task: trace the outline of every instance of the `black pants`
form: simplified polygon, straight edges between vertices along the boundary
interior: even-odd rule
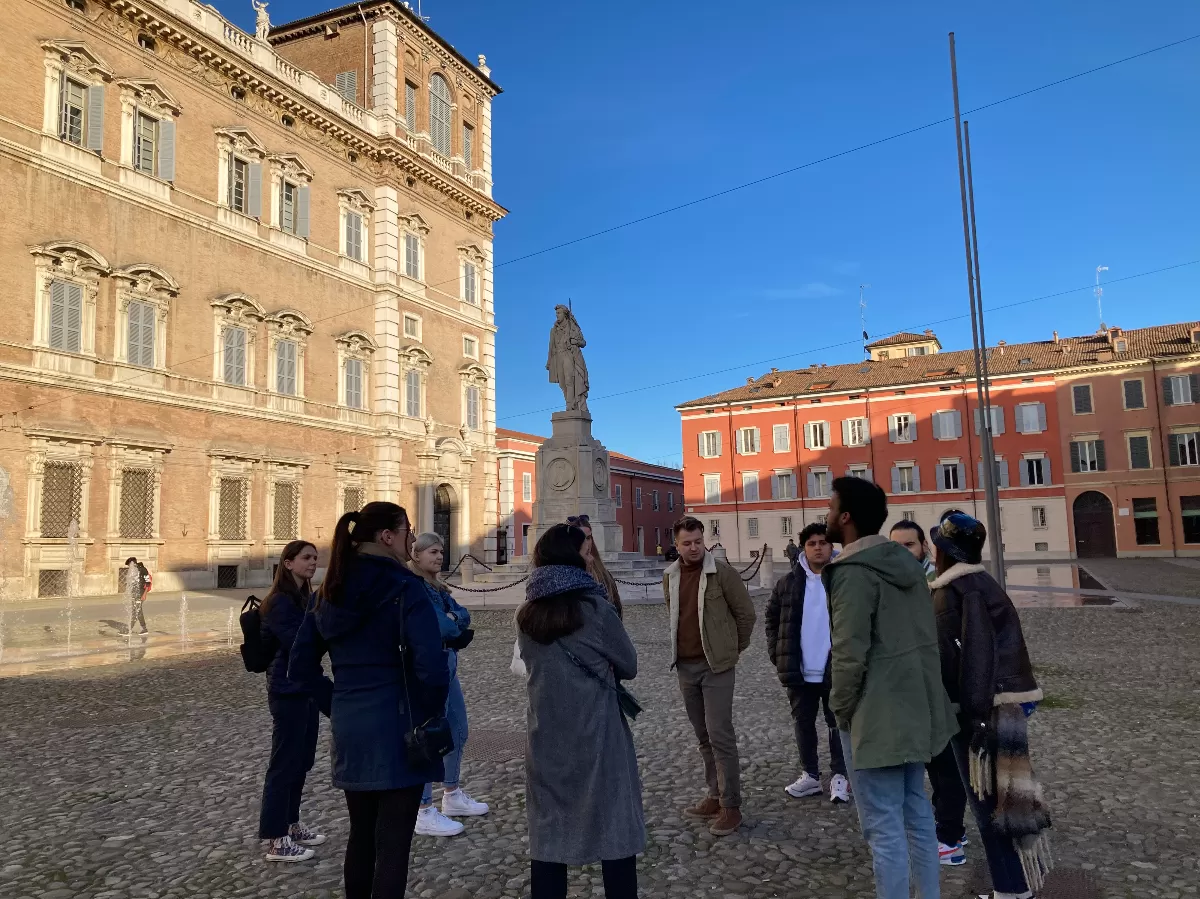
[[[816,723],[822,704],[824,708],[824,720],[827,730],[832,774],[846,776],[846,769],[842,747],[835,719],[829,705],[830,685],[823,683],[805,683],[799,686],[789,686],[787,690],[799,753],[804,771],[815,778],[819,778],[818,737]]]
[[[350,821],[350,830],[344,866],[345,899],[403,899],[406,888],[411,845],[424,784],[396,790],[382,791],[345,791]]]
[[[637,899],[636,857],[632,856],[623,859],[601,861],[605,899]],[[566,899],[568,886],[567,879],[567,864],[531,860],[531,899]]]
[[[319,729],[319,713],[316,702],[310,696],[268,693],[268,703],[273,721],[272,750],[264,785],[260,816],[259,839],[277,839],[287,835],[291,825],[300,821],[299,810],[307,772],[314,766]]]
[[[952,745],[948,743],[945,749],[925,766],[932,788],[932,800],[938,841],[949,846],[955,845],[965,837],[964,817],[967,803],[967,798]]]
[[[996,797],[992,795],[980,800],[973,790],[969,790],[969,798],[987,860],[994,891],[1020,895],[1028,890],[1021,862],[1012,839],[999,833],[992,821],[996,810]],[[962,783],[969,784],[969,758],[970,732],[963,731],[953,737],[950,744]]]

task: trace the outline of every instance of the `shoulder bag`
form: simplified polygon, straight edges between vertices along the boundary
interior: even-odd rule
[[[401,671],[405,702],[408,710],[410,727],[404,736],[405,749],[408,762],[415,767],[429,767],[454,750],[453,736],[444,709],[427,719],[424,723],[416,724],[416,710],[410,699],[407,672],[409,666],[407,640],[407,631],[404,619],[403,603],[399,597],[392,600],[399,609],[401,633],[399,645],[401,656]]]
[[[623,716],[633,722],[644,709],[632,693],[618,680],[614,679],[613,685],[584,663],[561,643],[557,644],[566,653],[567,657],[588,676],[616,694],[619,708]]]

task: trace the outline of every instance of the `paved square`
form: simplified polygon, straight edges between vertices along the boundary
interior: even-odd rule
[[[330,788],[326,726],[303,814],[331,834],[314,863],[273,867],[264,863],[254,832],[270,734],[263,679],[243,672],[235,649],[204,656],[0,681],[3,853],[0,857],[0,894],[9,899],[341,896],[340,865],[348,826],[341,794]],[[1101,895],[1178,898],[1200,890],[1200,607],[1147,603],[1141,611],[1089,608],[1022,612],[1048,702],[1032,720],[1033,757],[1055,813],[1054,847],[1060,878],[1043,893],[1047,899],[1094,884]],[[665,610],[654,606],[630,608],[626,622],[639,648],[642,673],[633,687],[648,709],[635,728],[644,785],[650,844],[639,865],[643,896],[872,896],[869,860],[852,807],[833,808],[824,799],[792,800],[781,789],[799,773],[785,698],[766,659],[760,622],[753,646],[739,669],[738,718],[748,825],[734,837],[718,841],[679,811],[699,794],[701,769],[669,665]],[[409,895],[424,897],[520,897],[528,888],[521,754],[525,702],[522,683],[508,672],[512,643],[512,611],[480,611],[476,642],[462,656],[462,677],[475,739],[468,746],[463,783],[494,809],[485,819],[468,819],[465,835],[447,840],[416,838]],[[944,896],[964,896],[978,874],[971,865],[944,872]],[[601,896],[598,869],[573,874],[572,896]],[[967,849],[972,862],[980,857],[977,840]]]

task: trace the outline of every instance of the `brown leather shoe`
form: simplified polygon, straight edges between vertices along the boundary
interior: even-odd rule
[[[742,818],[739,808],[721,808],[717,817],[710,825],[709,829],[712,834],[720,837],[727,836],[735,832],[741,826]]]
[[[687,808],[684,812],[685,816],[696,818],[716,818],[722,811],[718,798],[707,797],[694,806]]]

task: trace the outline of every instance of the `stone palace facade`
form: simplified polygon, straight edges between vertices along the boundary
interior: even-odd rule
[[[191,0],[13,0],[5,5],[6,45],[0,60],[0,269],[7,287],[0,361],[0,599],[117,592],[124,558],[135,554],[155,572],[155,589],[259,585],[268,581],[283,544],[299,536],[327,543],[337,516],[375,498],[399,502],[413,512],[418,528],[442,532],[454,559],[468,550],[489,561],[496,556],[495,355],[492,228],[506,211],[492,199],[491,103],[499,92],[483,59],[467,60],[400,2],[371,0],[248,35],[205,4]]]

